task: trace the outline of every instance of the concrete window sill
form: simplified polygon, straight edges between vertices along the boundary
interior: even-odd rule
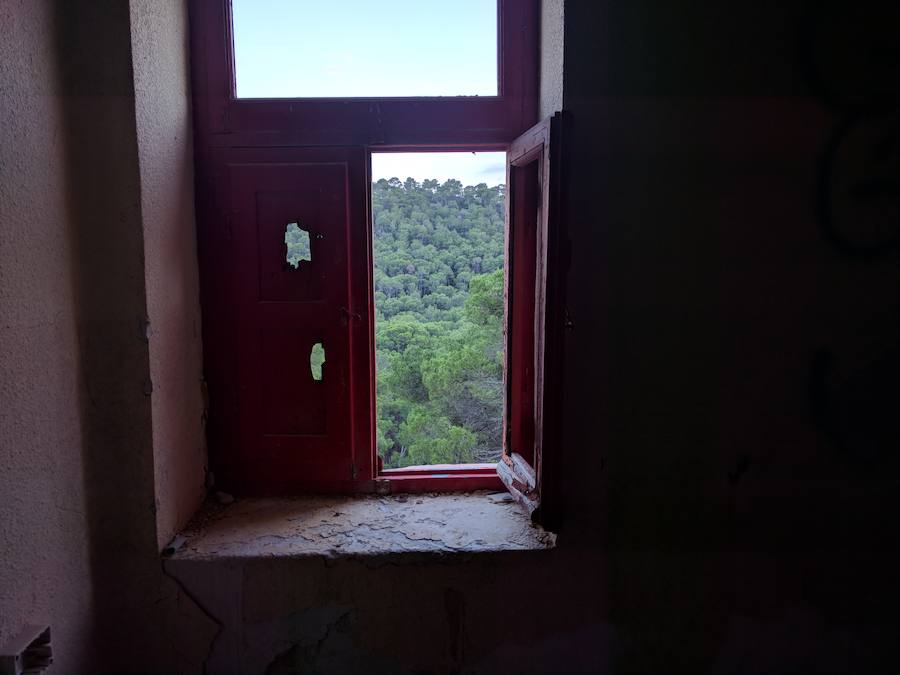
[[[185,540],[170,559],[190,561],[231,559],[327,557],[393,556],[397,554],[448,554],[550,549],[555,546],[555,535],[536,527],[508,495],[481,491],[472,493],[395,495],[389,496],[313,496],[292,498],[240,500],[228,506],[208,506],[198,514],[183,534]]]

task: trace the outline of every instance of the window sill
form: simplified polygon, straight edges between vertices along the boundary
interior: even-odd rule
[[[201,510],[183,534],[185,542],[169,559],[188,561],[231,559],[393,556],[397,554],[430,554],[479,553],[549,549],[555,546],[556,536],[534,525],[506,493],[481,492],[466,493],[376,496],[313,496],[293,498],[262,498],[241,500],[225,507],[211,505]]]

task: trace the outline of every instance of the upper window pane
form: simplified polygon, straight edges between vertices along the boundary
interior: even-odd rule
[[[239,98],[494,96],[498,95],[497,46],[497,0],[454,0],[448,3],[429,0],[232,0],[236,93]]]

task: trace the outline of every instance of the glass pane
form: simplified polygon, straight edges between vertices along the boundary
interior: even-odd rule
[[[232,0],[232,7],[237,97],[244,98],[441,96],[497,96],[497,0],[454,0],[450,3],[427,0]]]
[[[498,462],[502,449],[503,314],[505,153],[372,153],[377,395],[377,447],[387,469],[424,465]]]

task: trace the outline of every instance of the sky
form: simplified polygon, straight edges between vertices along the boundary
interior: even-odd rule
[[[476,185],[483,182],[491,187],[505,183],[505,152],[479,152],[385,153],[372,152],[372,176],[374,181],[396,177],[402,181],[411,176],[420,182],[426,179],[435,179],[443,182],[451,178],[459,180],[465,185]]]
[[[477,95],[492,96],[497,95],[497,0],[232,0],[237,96],[245,98],[268,97],[439,96]]]

